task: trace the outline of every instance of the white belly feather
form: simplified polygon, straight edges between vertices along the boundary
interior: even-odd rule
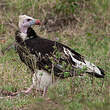
[[[34,87],[38,90],[42,90],[47,89],[51,84],[52,86],[53,81],[52,83],[52,78],[51,74],[50,74],[43,70],[37,70],[36,74],[35,72],[33,78],[33,83]]]

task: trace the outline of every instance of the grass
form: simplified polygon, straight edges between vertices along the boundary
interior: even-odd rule
[[[42,97],[37,94],[33,93],[29,95],[24,95],[22,94],[16,97],[12,98],[8,98],[0,99],[0,110],[16,110],[20,109],[25,110],[31,110],[29,109],[36,110],[76,110],[109,110],[110,108],[110,66],[109,68],[110,62],[110,50],[109,52],[110,44],[110,27],[109,23],[110,21],[110,17],[109,10],[110,12],[109,4],[110,4],[109,0],[96,0],[90,1],[80,0],[83,1],[83,5],[77,2],[79,9],[75,8],[74,12],[69,12],[71,16],[74,16],[78,20],[76,24],[68,25],[59,31],[49,33],[45,30],[40,32],[40,27],[33,27],[39,35],[53,40],[57,39],[58,41],[63,43],[71,47],[78,52],[84,56],[90,61],[94,63],[104,69],[106,75],[104,79],[100,79],[89,77],[88,75],[83,77],[78,77],[68,78],[64,80],[59,81],[57,85],[49,89],[48,93],[46,97]],[[67,16],[61,12],[65,9],[58,8],[59,2],[58,0],[54,1],[50,0],[40,0],[37,2],[34,0],[28,0],[30,1],[23,0],[17,1],[19,0],[0,0],[0,38],[5,40],[5,42],[0,41],[0,49],[4,49],[8,45],[14,41],[14,34],[16,29],[14,28],[13,23],[17,28],[18,19],[18,15],[23,14],[31,15],[31,16],[39,18],[43,21],[49,12],[54,16]],[[15,92],[13,91],[21,90],[30,86],[31,84],[31,76],[30,72],[24,64],[20,60],[17,54],[13,48],[11,50],[6,52],[5,54],[0,56],[0,90],[2,89]],[[61,11],[55,11],[59,9]],[[66,6],[61,6],[64,7]]]

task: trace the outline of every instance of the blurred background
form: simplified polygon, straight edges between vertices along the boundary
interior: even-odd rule
[[[16,30],[18,30],[18,15],[25,14],[31,16],[38,19],[42,22],[42,26],[35,26],[33,27],[38,35],[44,38],[55,40],[69,46],[84,56],[90,61],[104,69],[106,75],[104,79],[100,79],[89,77],[88,75],[83,77],[74,77],[59,81],[57,85],[49,89],[47,94],[44,98],[38,94],[33,93],[28,95],[22,95],[11,98],[4,98],[0,99],[0,110],[110,110],[110,66],[109,68],[110,62],[110,0],[0,0],[0,96],[2,96],[3,91],[7,91],[14,92],[19,91],[28,87],[32,84],[30,71],[27,68],[20,60],[14,48],[14,47],[7,51],[3,51],[8,47],[13,44]],[[80,70],[78,73],[80,74]]]

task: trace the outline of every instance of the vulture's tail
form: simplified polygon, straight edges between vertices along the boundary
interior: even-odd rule
[[[104,78],[104,74],[105,76],[104,71],[104,70],[96,66],[92,63],[91,63],[83,58],[82,59],[81,55],[73,51],[66,48],[64,48],[64,53],[68,56],[70,57],[73,62],[73,66],[76,68],[80,68],[81,69],[86,68],[85,72],[90,74],[98,78]]]

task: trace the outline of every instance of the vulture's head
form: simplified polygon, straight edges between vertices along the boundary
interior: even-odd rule
[[[28,28],[32,26],[33,25],[40,25],[40,20],[32,18],[32,17],[25,15],[20,15],[19,18],[19,26],[20,32],[24,33],[25,35],[27,32]]]

